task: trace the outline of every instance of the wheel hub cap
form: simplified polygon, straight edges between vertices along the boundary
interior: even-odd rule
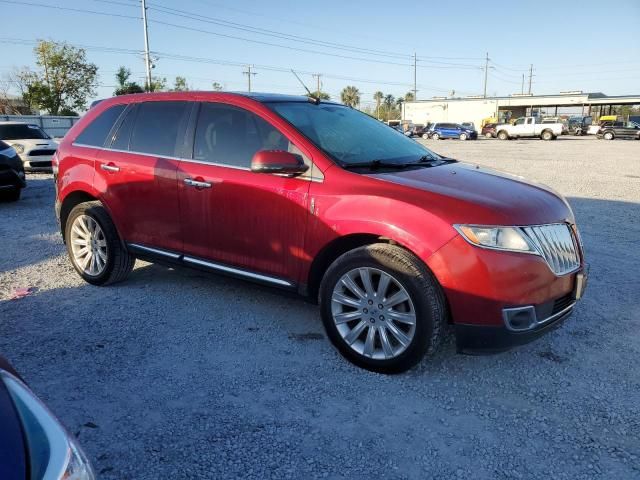
[[[73,259],[78,268],[86,274],[96,276],[102,273],[106,267],[108,255],[106,238],[99,224],[91,217],[87,215],[79,215],[74,221],[71,228],[70,242]]]
[[[408,292],[396,278],[385,272],[376,268],[364,267],[351,270],[342,276],[334,288],[332,295],[332,315],[337,329],[343,340],[356,352],[367,357],[379,360],[394,358],[404,352],[411,343],[415,335],[416,319],[415,308]]]

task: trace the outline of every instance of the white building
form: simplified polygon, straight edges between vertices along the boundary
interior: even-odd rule
[[[416,124],[424,124],[438,122],[450,122],[454,123],[473,122],[478,130],[481,126],[483,119],[492,118],[497,118],[502,121],[517,117],[537,114],[555,116],[568,112],[574,115],[593,115],[597,116],[611,114],[615,106],[626,105],[640,105],[640,95],[616,96],[608,96],[601,93],[584,93],[580,91],[574,91],[553,95],[515,95],[504,97],[475,97],[457,98],[435,97],[431,99],[403,103],[402,119]]]

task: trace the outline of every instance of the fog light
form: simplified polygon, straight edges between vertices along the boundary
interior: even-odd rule
[[[509,330],[516,331],[524,331],[535,327],[537,320],[535,309],[533,306],[528,306],[524,307],[508,308],[503,309],[503,318],[506,326]]]

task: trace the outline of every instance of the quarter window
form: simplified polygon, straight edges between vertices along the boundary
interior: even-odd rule
[[[227,105],[208,103],[203,103],[200,110],[195,134],[193,158],[200,161],[244,168],[249,168],[254,154],[261,150],[282,150],[298,154],[302,154],[279,130],[258,116],[245,110]]]
[[[126,107],[127,106],[122,104],[113,106],[104,111],[85,128],[75,140],[76,143],[84,145],[100,147],[104,146],[107,136],[113,127],[119,117]]]
[[[130,150],[134,152],[166,156],[177,156],[176,148],[183,142],[178,142],[179,133],[184,131],[184,127],[188,116],[188,103],[179,101],[168,101],[166,102],[148,102],[140,104],[130,140]]]

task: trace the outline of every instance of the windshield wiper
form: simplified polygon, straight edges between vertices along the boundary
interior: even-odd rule
[[[345,169],[364,168],[376,169],[383,168],[405,168],[411,165],[416,165],[414,164],[402,163],[386,162],[379,160],[374,160],[369,162],[347,163],[343,165]]]

